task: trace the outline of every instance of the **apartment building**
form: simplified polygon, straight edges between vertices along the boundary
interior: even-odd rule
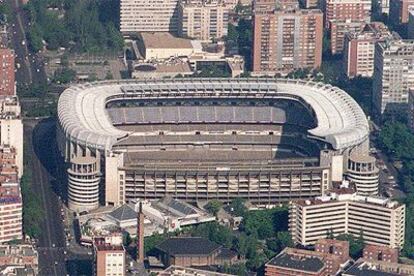
[[[393,25],[406,24],[408,23],[409,19],[409,9],[414,6],[414,0],[390,0],[390,5],[389,16],[390,20]]]
[[[29,267],[33,269],[37,276],[38,268],[38,253],[32,245],[28,244],[18,244],[14,245],[0,245],[0,268],[15,267],[21,267],[25,268]],[[0,275],[10,275],[8,274],[2,274],[3,271],[0,271]]]
[[[16,159],[16,150],[7,146],[0,146],[0,243],[9,241],[22,239],[22,200],[18,175],[18,168],[15,163]]]
[[[18,168],[18,174],[20,178],[23,173],[23,125],[21,115],[21,108],[18,100],[16,96],[0,97],[0,145],[6,145],[11,147],[16,150],[16,164]]]
[[[254,26],[253,35],[253,74],[260,75],[273,75],[276,73],[286,74],[296,69],[305,68],[317,68],[321,66],[323,30],[323,13],[319,10],[269,10],[255,11],[253,22]]]
[[[377,43],[375,48],[373,82],[373,104],[374,110],[378,115],[403,113],[407,112],[409,97],[409,90],[414,88],[414,40],[407,40],[395,39]]]
[[[371,15],[371,0],[327,0],[325,9],[325,20],[326,28],[331,29],[332,22],[339,21],[362,22],[369,23]]]
[[[220,0],[184,0],[179,2],[178,13],[178,36],[205,41],[209,41],[222,38],[227,35],[228,24],[230,7]]]
[[[322,8],[323,4],[322,5],[322,1],[318,0],[300,0],[300,3],[302,7],[307,9],[318,8]]]
[[[289,218],[289,227],[294,242],[305,246],[314,244],[320,239],[326,238],[329,232],[334,235],[350,234],[356,237],[362,236],[366,244],[383,245],[395,248],[402,248],[404,243],[405,221],[405,205],[399,203],[391,200],[374,197],[366,197],[355,194],[343,193],[332,193],[326,196],[318,197],[313,200],[308,200],[296,201],[291,204]]]
[[[371,12],[371,1],[367,0],[327,0],[325,10],[325,27],[330,30],[331,46],[331,50],[332,54],[338,54],[342,53],[344,44],[344,37],[347,32],[356,32],[361,30],[365,24],[370,22]]]
[[[177,22],[178,0],[120,0],[120,30],[124,36],[128,36],[137,32],[177,32]]]
[[[392,35],[387,26],[381,22],[372,22],[365,25],[362,30],[349,32],[345,34],[344,51],[343,50],[344,58],[344,69],[348,77],[351,78],[358,76],[367,77],[372,77],[374,69],[374,65],[375,43],[392,38]]]
[[[0,71],[0,96],[13,96],[16,94],[15,83],[15,54],[13,50],[6,48],[0,48],[0,66],[1,64]]]
[[[117,245],[119,246],[114,245],[102,244],[94,244],[95,262],[96,266],[95,267],[96,276],[122,276],[126,275],[126,262],[125,264],[126,259],[125,250],[122,245]]]

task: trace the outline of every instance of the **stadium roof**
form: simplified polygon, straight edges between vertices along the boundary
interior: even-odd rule
[[[368,138],[369,130],[367,118],[360,107],[345,91],[333,86],[309,81],[282,79],[243,78],[239,79],[192,79],[140,80],[125,80],[97,82],[73,86],[65,90],[60,97],[58,105],[58,115],[60,124],[67,138],[75,143],[109,151],[116,142],[128,136],[129,132],[114,127],[105,107],[108,102],[116,100],[131,99],[149,100],[154,99],[163,100],[161,99],[222,98],[269,99],[291,99],[300,101],[311,108],[315,114],[318,126],[309,130],[309,134],[330,143],[334,149],[340,150],[355,146],[363,142]]]

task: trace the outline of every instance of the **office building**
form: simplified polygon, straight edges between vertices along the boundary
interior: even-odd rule
[[[1,64],[0,73],[0,96],[12,96],[16,95],[15,80],[15,54],[13,50],[6,48],[0,48],[0,66]]]
[[[414,40],[407,40],[395,39],[382,42],[376,44],[374,60],[373,87],[373,102],[374,112],[380,115],[385,114],[391,114],[404,113],[408,111],[409,90],[414,88]]]
[[[344,53],[344,68],[347,75],[350,79],[357,76],[366,77],[372,77],[374,69],[374,65],[375,43],[391,38],[392,35],[387,26],[380,22],[372,22],[365,25],[362,30],[349,32],[345,34]]]
[[[126,276],[126,261],[125,250],[122,245],[110,245],[102,243],[94,243],[95,263],[95,270],[96,276]]]
[[[335,236],[342,234],[349,234],[357,238],[361,236],[366,244],[381,245],[388,246],[392,248],[402,248],[404,243],[405,221],[405,205],[399,203],[391,200],[374,197],[366,197],[355,194],[337,192],[326,196],[318,197],[313,200],[303,200],[295,201],[291,204],[289,218],[289,227],[294,242],[305,246],[314,244],[320,239],[326,238],[329,233]]]
[[[390,21],[393,25],[406,24],[408,23],[409,19],[409,9],[414,6],[414,0],[390,0],[390,11],[389,15]]]
[[[179,2],[178,13],[178,35],[183,37],[195,39],[203,41],[210,41],[214,39],[220,39],[227,35],[228,24],[230,7],[220,0],[184,0]]]
[[[255,11],[253,22],[253,73],[257,75],[273,75],[276,73],[286,74],[296,69],[315,69],[320,67],[322,54],[323,24],[323,13],[319,10],[273,10],[269,9],[264,11]]]
[[[128,36],[137,32],[177,32],[178,0],[120,0],[120,30],[124,36]]]

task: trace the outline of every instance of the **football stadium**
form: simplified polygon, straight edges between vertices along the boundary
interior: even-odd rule
[[[68,202],[71,209],[77,211],[91,210],[101,205],[119,205],[134,199],[157,199],[169,196],[190,202],[206,201],[214,198],[226,203],[237,197],[244,198],[255,204],[267,206],[289,201],[293,199],[320,196],[335,182],[346,178],[356,183],[359,193],[374,194],[378,191],[378,171],[373,158],[369,156],[369,128],[367,118],[357,103],[343,90],[329,85],[307,81],[257,78],[221,79],[193,79],[131,80],[100,82],[72,86],[63,92],[58,102],[58,127],[57,136],[60,150],[68,165]]]

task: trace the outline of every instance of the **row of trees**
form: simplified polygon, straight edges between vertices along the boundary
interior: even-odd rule
[[[25,7],[30,16],[31,26],[27,33],[30,46],[36,52],[43,48],[43,41],[47,43],[47,48],[52,50],[73,45],[76,50],[80,52],[99,52],[113,50],[121,50],[123,46],[123,38],[119,31],[119,1],[110,0],[31,0]]]
[[[400,174],[399,184],[406,194],[406,198],[403,200],[406,205],[406,228],[405,243],[403,251],[404,255],[410,258],[414,259],[414,220],[412,219],[414,216],[414,151],[413,147],[414,143],[414,135],[404,123],[400,122],[395,122],[389,121],[384,124],[379,136],[379,146],[392,160],[401,160],[403,165]]]
[[[44,214],[43,210],[41,206],[41,200],[38,194],[33,191],[31,181],[31,172],[26,167],[24,176],[22,176],[20,184],[23,201],[23,226],[25,234],[33,238],[38,238],[41,233],[41,223],[43,220]]]

